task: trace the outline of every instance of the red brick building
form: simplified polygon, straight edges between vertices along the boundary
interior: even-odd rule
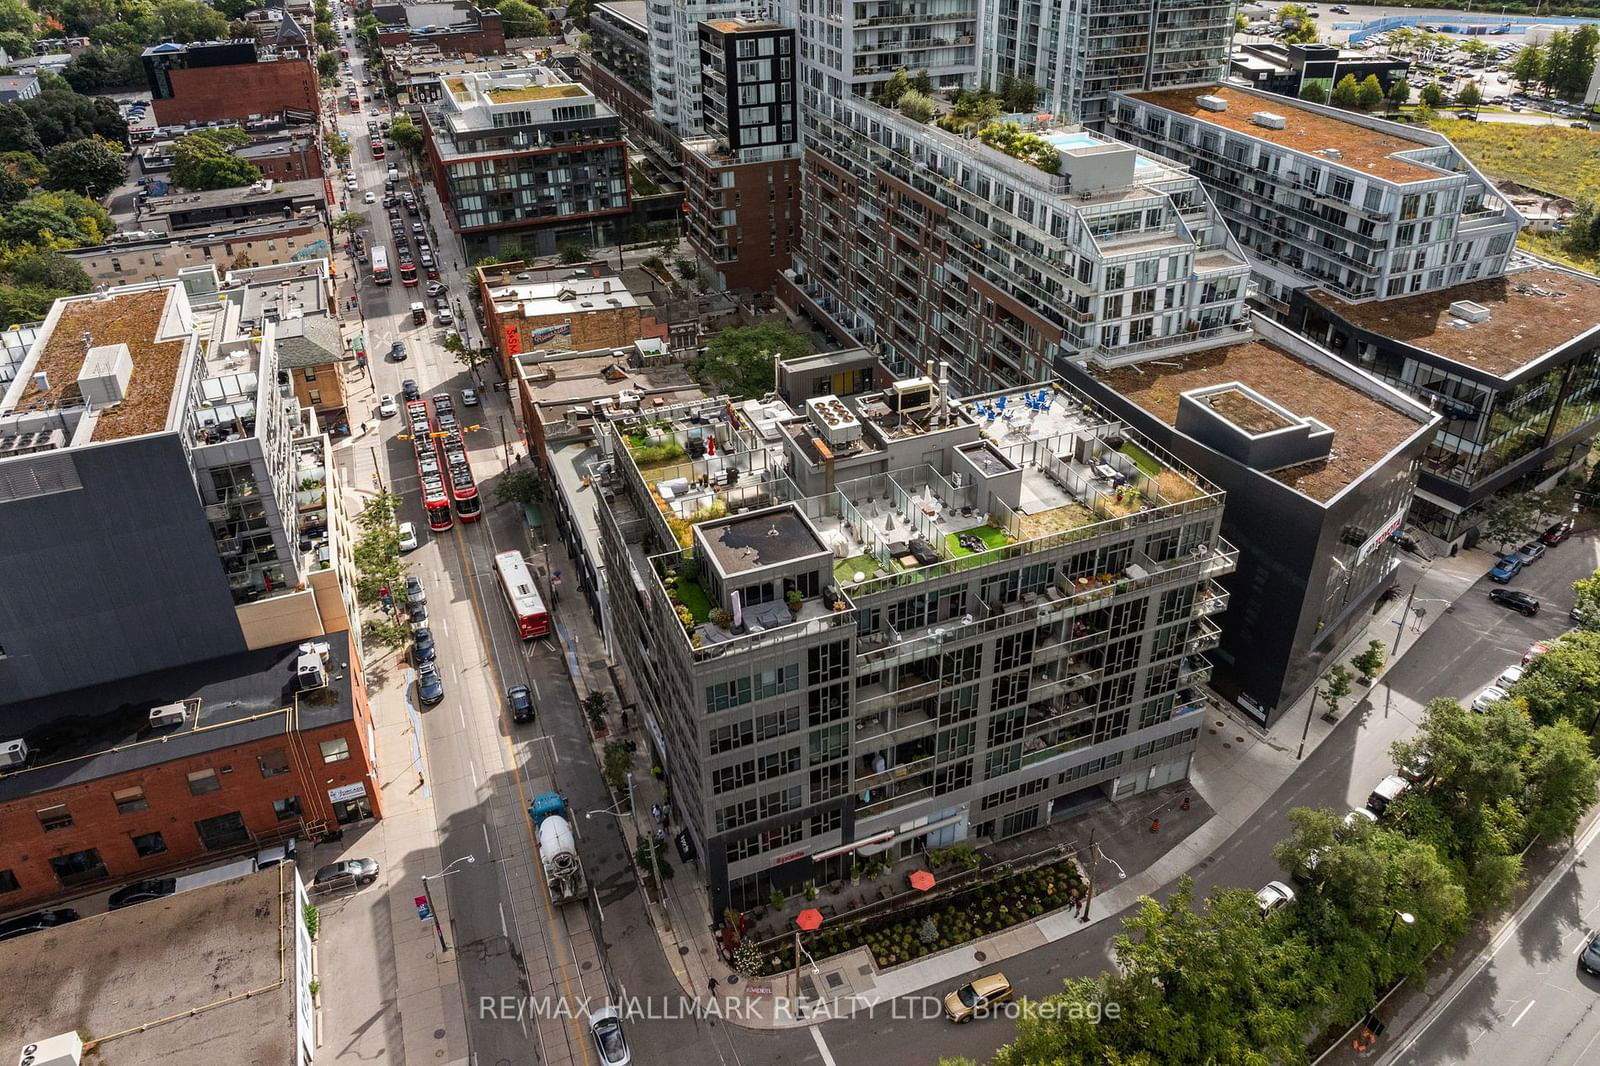
[[[324,178],[325,174],[320,146],[314,131],[254,137],[251,144],[236,149],[233,154],[257,166],[264,177],[279,181],[295,181]]]
[[[770,150],[781,157],[742,163],[708,137],[682,142],[686,232],[701,259],[719,275],[719,288],[762,293],[773,287],[784,269],[791,265],[791,243],[800,220],[801,162],[792,144]]]
[[[384,48],[402,44],[433,45],[446,54],[500,55],[505,53],[505,34],[500,14],[492,8],[482,8],[457,0],[443,3],[373,4],[369,11],[378,22],[377,39]]]
[[[336,826],[382,815],[364,676],[346,632],[327,636],[327,656],[291,643],[0,708],[8,737],[20,737],[30,748],[27,762],[0,775],[0,912],[28,908],[83,888],[169,873],[200,861],[239,854],[288,836],[317,837]],[[321,674],[302,682],[311,661],[321,662]]]
[[[316,69],[308,54],[280,52],[275,59],[261,61],[254,41],[187,45],[165,44],[147,50],[142,56],[151,90],[155,120],[163,126],[226,120],[242,122],[258,117],[294,112],[314,120],[319,113],[319,87]]]

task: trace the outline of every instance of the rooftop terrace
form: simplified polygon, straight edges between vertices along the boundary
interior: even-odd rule
[[[1288,97],[1255,95],[1223,84],[1129,94],[1135,98],[1200,122],[1263,140],[1286,149],[1318,156],[1330,163],[1396,183],[1424,181],[1445,176],[1438,169],[1398,157],[1400,153],[1431,149],[1431,145],[1304,108]],[[1274,129],[1251,122],[1252,114],[1267,110],[1286,119],[1285,129]],[[1206,95],[1226,100],[1227,109],[1219,112],[1202,107],[1197,100]],[[1319,153],[1326,149],[1337,149],[1342,157],[1335,160]]]
[[[1323,503],[1333,498],[1420,429],[1422,423],[1278,347],[1261,341],[1202,350],[1110,370],[1091,368],[1095,378],[1168,425],[1176,425],[1181,395],[1195,390],[1237,382],[1299,416],[1314,418],[1334,430],[1333,448],[1329,458],[1271,472],[1269,476]],[[1282,427],[1280,415],[1237,389],[1218,392],[1218,412],[1250,432],[1268,432]]]
[[[283,866],[124,909],[91,916],[0,945],[0,964],[7,976],[7,1029],[16,1043],[75,1031],[100,1043],[84,1060],[108,1066],[201,1061],[276,1064],[293,1063],[295,982],[293,882],[283,883],[291,866]]]
[[[696,528],[697,534],[723,573],[731,576],[747,573],[755,569],[795,562],[828,551],[810,525],[791,507],[700,523]]]
[[[1361,304],[1349,304],[1322,289],[1310,290],[1309,297],[1353,326],[1402,342],[1447,360],[1499,377],[1509,376],[1600,325],[1600,280],[1561,270],[1541,267],[1406,297]],[[1486,321],[1471,322],[1457,316],[1449,308],[1459,301],[1469,301],[1489,311]]]

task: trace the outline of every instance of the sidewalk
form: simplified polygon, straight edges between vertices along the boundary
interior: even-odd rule
[[[1155,894],[1208,857],[1249,822],[1298,765],[1303,729],[1308,756],[1350,714],[1361,715],[1356,744],[1375,767],[1387,758],[1388,741],[1375,735],[1381,722],[1392,732],[1421,713],[1414,700],[1389,690],[1380,679],[1369,688],[1360,685],[1334,723],[1312,713],[1309,692],[1265,731],[1217,701],[1203,713],[1203,727],[1189,782],[1090,811],[1081,821],[1099,817],[1121,823],[1121,831],[1096,837],[1100,852],[1124,862],[1125,879],[1104,862],[1097,863],[1090,921],[1086,923],[1070,907],[915,962],[880,971],[865,948],[816,961],[816,971],[803,975],[799,997],[813,1009],[795,1009],[789,975],[755,979],[736,978],[721,957],[710,925],[708,896],[697,870],[666,881],[670,929],[661,920],[661,907],[652,901],[648,909],[667,958],[686,996],[709,1000],[709,994],[742,995],[738,1024],[760,1029],[792,1028],[949,983],[972,969],[975,952],[989,965],[1058,941],[1111,918],[1143,896]],[[1401,581],[1402,594],[1383,606],[1350,642],[1341,662],[1376,639],[1393,648],[1397,629],[1401,628],[1400,656],[1441,613],[1439,601],[1454,601],[1484,573],[1486,555],[1466,551],[1456,558],[1442,556]],[[580,700],[592,691],[613,691],[603,643],[586,609],[560,606],[557,628]],[[646,769],[635,777],[635,819],[625,823],[630,853],[651,825],[650,806],[660,801],[662,788]],[[1199,797],[1186,825],[1174,797],[1188,792]],[[1174,833],[1151,839],[1146,826],[1155,812]],[[594,741],[597,762],[606,740],[623,735],[613,707],[610,736]],[[1385,705],[1386,713],[1368,725],[1372,710]],[[1400,628],[1409,601],[1413,613]],[[1073,837],[1087,837],[1086,823]]]
[[[413,899],[419,875],[438,870],[436,819],[418,712],[411,702],[410,673],[404,661],[392,653],[372,658],[366,666],[383,819],[348,830],[342,840],[322,845],[304,859],[306,878],[318,867],[344,858],[367,857],[378,861],[381,873],[376,885],[313,896],[321,915],[317,955],[321,991],[318,1024],[319,1058],[341,1061],[464,1064],[470,1061],[461,985],[454,951],[441,956],[432,924],[420,920]],[[435,902],[447,909],[448,884],[435,888]]]

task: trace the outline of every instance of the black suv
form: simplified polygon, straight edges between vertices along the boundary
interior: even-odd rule
[[[511,712],[513,720],[517,722],[531,721],[534,717],[534,706],[530,690],[527,686],[519,684],[509,687],[506,694],[508,706]]]
[[[436,661],[436,646],[429,627],[420,627],[413,631],[413,645],[411,657],[414,666],[419,666]]]
[[[134,882],[112,893],[108,899],[108,909],[113,910],[169,896],[175,892],[176,882],[175,878],[158,878]]]
[[[19,916],[0,923],[0,941],[4,941],[77,920],[79,916],[75,910],[68,908],[45,910]]]
[[[1538,600],[1529,594],[1520,590],[1497,588],[1489,591],[1489,597],[1492,601],[1515,610],[1530,618],[1539,612],[1540,604]]]

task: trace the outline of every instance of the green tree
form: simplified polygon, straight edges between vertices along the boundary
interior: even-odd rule
[[[1549,725],[1563,720],[1572,722],[1585,732],[1600,713],[1600,630],[1576,629],[1552,644],[1547,653],[1533,660],[1514,689],[1514,694],[1523,704],[1533,722],[1540,725]],[[1596,579],[1590,578],[1577,584],[1593,587]]]
[[[488,350],[485,348],[469,346],[457,332],[451,332],[446,338],[444,346],[455,358],[456,362],[467,370],[476,380],[478,377],[478,368],[488,360]]]
[[[28,116],[43,146],[47,147],[84,137],[99,135],[116,143],[126,143],[127,125],[114,102],[106,98],[80,96],[69,88],[65,90],[48,90],[17,104]],[[15,144],[7,143],[2,147],[15,148]]]
[[[543,479],[531,469],[511,469],[502,474],[496,486],[496,495],[500,500],[523,506],[529,506],[541,502],[545,496],[545,489]]]
[[[1485,513],[1483,523],[1483,536],[1508,551],[1539,532],[1543,524],[1543,517],[1551,503],[1544,493],[1524,492],[1512,495],[1495,497],[1491,500]]]
[[[1534,84],[1542,83],[1545,66],[1545,57],[1542,48],[1537,45],[1531,44],[1525,46],[1515,54],[1508,69],[1511,76],[1519,82],[1525,91]]]
[[[62,0],[56,7],[56,13],[67,33],[74,35],[87,35],[97,27],[116,21],[119,17],[118,6],[115,0]]]
[[[1458,44],[1458,49],[1469,61],[1473,65],[1482,67],[1495,50],[1488,42],[1474,38],[1470,38]]]
[[[91,280],[78,262],[56,251],[32,248],[25,248],[6,263],[3,269],[6,276],[12,283],[68,293],[85,293],[93,287]]]
[[[224,36],[228,20],[224,15],[207,4],[193,0],[161,0],[151,8],[151,16],[158,25],[153,40],[167,38],[184,43],[219,39]]]
[[[1436,84],[1430,83],[1424,85],[1419,92],[1419,100],[1423,107],[1432,110],[1436,110],[1443,105],[1445,98],[1443,90]]]
[[[1551,35],[1544,48],[1544,65],[1540,80],[1543,87],[1547,93],[1555,93],[1565,81],[1569,70],[1572,51],[1572,42],[1571,33],[1566,30],[1558,30]]]
[[[526,0],[502,0],[496,6],[500,12],[507,37],[540,37],[549,35],[550,28],[548,19],[542,10]]]
[[[1275,14],[1280,26],[1286,31],[1282,38],[1287,43],[1314,43],[1319,39],[1315,23],[1306,6],[1295,3],[1281,5]]]
[[[889,79],[879,84],[873,95],[874,101],[885,107],[892,108],[896,106],[901,96],[911,88],[910,78],[906,69],[902,67],[895,72]]]
[[[81,193],[91,199],[100,200],[128,179],[127,166],[118,147],[96,136],[56,145],[47,151],[43,160],[48,171],[46,187],[59,190],[67,189]]]
[[[1300,99],[1317,104],[1327,104],[1329,100],[1329,86],[1326,79],[1312,79],[1303,81],[1298,95]]]
[[[37,35],[37,15],[21,0],[0,0],[0,32],[21,34],[31,39]]]
[[[333,84],[337,79],[341,62],[336,52],[330,51],[321,51],[317,58],[317,66],[319,77],[325,84]]]
[[[233,149],[249,143],[249,136],[238,128],[222,128],[197,131],[180,138],[176,145],[171,177],[174,184],[189,190],[206,190],[248,186],[261,178],[261,172],[256,166],[232,154]]]
[[[352,148],[348,141],[335,138],[328,143],[329,150],[336,162],[342,165],[347,161],[352,153]]]
[[[48,176],[48,172],[41,160],[33,154],[19,151],[0,151],[0,171],[20,181],[29,189],[39,186]]]
[[[43,156],[43,145],[28,113],[16,103],[0,103],[0,146],[11,151],[27,152],[35,156]]]
[[[1381,84],[1375,75],[1369,75],[1358,85],[1356,104],[1360,111],[1369,112],[1375,109],[1383,102],[1385,95]]]
[[[19,245],[77,247],[101,243],[114,229],[110,216],[101,205],[71,191],[37,191],[0,216],[0,241]]]
[[[814,354],[814,346],[807,338],[778,323],[769,322],[760,325],[727,329],[711,338],[702,355],[690,363],[690,371],[714,392],[725,392],[740,398],[758,398],[774,389],[773,358],[792,359]]]
[[[563,264],[575,264],[587,261],[591,256],[591,250],[587,244],[582,241],[562,241],[558,246],[557,252],[560,260]]]
[[[1586,92],[1595,68],[1597,45],[1600,41],[1600,29],[1590,23],[1584,23],[1571,31],[1569,47],[1557,87],[1558,93],[1570,100],[1581,100]]]
[[[73,58],[61,73],[75,92],[86,96],[102,92],[144,86],[143,68],[137,53],[132,48],[94,47]]]
[[[1469,82],[1457,93],[1457,102],[1463,107],[1470,109],[1475,109],[1481,105],[1483,101],[1481,92],[1476,82]]]
[[[627,776],[633,765],[633,755],[627,741],[614,740],[606,743],[604,750],[602,774],[607,783],[615,793],[622,794],[627,791]]]
[[[1352,674],[1342,665],[1336,665],[1324,675],[1322,692],[1331,712],[1336,712],[1339,708],[1340,701],[1352,692]]]
[[[1391,85],[1386,95],[1388,101],[1395,108],[1403,107],[1409,103],[1412,91],[1409,82],[1403,78],[1395,80]]]
[[[1371,640],[1366,649],[1351,659],[1351,664],[1369,684],[1382,672],[1387,660],[1387,647],[1382,640]]]
[[[647,835],[641,833],[634,855],[634,859],[646,882],[653,888],[657,872],[663,881],[670,880],[675,876],[666,845],[655,841]]]
[[[423,145],[424,135],[421,129],[415,125],[409,116],[403,114],[396,117],[391,126],[389,136],[397,146],[411,154],[419,153]]]
[[[399,546],[399,535],[396,517],[400,498],[389,492],[381,492],[365,503],[356,520],[360,532],[353,547],[353,557],[357,570],[356,590],[358,603],[369,608],[381,604],[381,590],[387,588],[392,590],[398,587],[404,575]]]
[[[1020,113],[1034,110],[1039,94],[1037,86],[1031,79],[1006,76],[1001,79],[999,93],[1004,110],[1009,113]]]
[[[1527,827],[1530,837],[1554,841],[1570,838],[1579,822],[1600,797],[1597,787],[1600,776],[1600,765],[1591,753],[1589,738],[1571,721],[1561,721],[1537,730],[1525,764],[1527,783]]]
[[[348,211],[340,214],[332,220],[331,225],[335,230],[352,235],[368,224],[369,218],[365,213],[356,211]]]
[[[1356,110],[1360,104],[1360,87],[1353,74],[1347,74],[1334,85],[1330,98],[1330,104],[1341,109]]]
[[[1572,617],[1583,630],[1600,630],[1600,570],[1592,576],[1578,581],[1574,583],[1575,601],[1572,610]]]
[[[567,7],[567,18],[581,28],[588,28],[588,0],[569,0]]]
[[[898,111],[913,122],[924,123],[930,120],[936,108],[931,98],[917,90],[912,89],[901,95],[897,105]]]

